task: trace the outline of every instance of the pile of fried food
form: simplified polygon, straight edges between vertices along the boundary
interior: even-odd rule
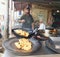
[[[51,34],[57,34],[57,30],[56,29],[50,30],[49,34],[50,33]]]
[[[15,46],[19,49],[22,49],[26,51],[30,50],[32,48],[32,44],[28,39],[22,38],[21,40],[20,38],[18,42],[15,42]]]
[[[29,33],[25,31],[21,30],[15,30],[15,32],[19,35],[23,36],[28,37]]]

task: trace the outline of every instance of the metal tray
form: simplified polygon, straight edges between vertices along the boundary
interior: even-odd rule
[[[50,39],[46,41],[46,46],[51,50],[59,54],[60,54],[60,37],[50,37]]]
[[[13,44],[19,40],[16,38],[12,38],[7,40],[3,43],[3,47],[10,52],[11,52],[16,55],[29,55],[33,53],[39,49],[40,49],[41,45],[38,41],[39,40],[33,39],[35,38],[31,38],[28,40],[32,42],[32,49],[28,51],[20,50],[22,49],[17,49],[15,45]]]

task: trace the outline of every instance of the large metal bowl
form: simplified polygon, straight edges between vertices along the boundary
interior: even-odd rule
[[[3,47],[10,52],[11,52],[16,55],[20,55],[18,56],[23,55],[29,55],[38,50],[39,48],[40,50],[41,44],[38,42],[39,41],[33,38],[31,38],[28,40],[32,42],[32,49],[28,51],[20,50],[22,49],[17,49],[17,47],[13,44],[19,40],[16,38],[12,38],[7,40],[3,43]]]

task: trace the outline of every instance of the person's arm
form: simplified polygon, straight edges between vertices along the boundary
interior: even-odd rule
[[[20,20],[17,22],[23,23],[26,21],[23,19],[21,20]]]
[[[31,14],[32,24],[32,30],[34,30],[34,20]]]
[[[34,23],[32,23],[32,30],[34,30]]]
[[[25,22],[24,18],[24,14],[20,19],[19,21],[18,19],[18,22],[23,23]]]

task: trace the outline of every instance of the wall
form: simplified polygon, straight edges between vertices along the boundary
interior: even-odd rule
[[[4,39],[6,36],[7,25],[7,21],[8,15],[7,17],[8,13],[7,9],[8,7],[8,0],[0,0],[0,22],[1,26],[0,24],[1,28],[1,32],[3,36]]]
[[[47,24],[46,21],[47,23],[48,13],[48,9],[44,8],[40,8],[42,7],[35,4],[33,4],[32,7],[31,13],[33,16],[34,20],[38,20],[43,19],[44,23]]]

